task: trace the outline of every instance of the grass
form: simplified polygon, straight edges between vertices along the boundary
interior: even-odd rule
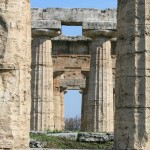
[[[78,142],[64,138],[60,137],[47,136],[46,134],[41,134],[35,135],[37,134],[30,134],[31,138],[41,142],[45,144],[44,148],[50,148],[65,149],[102,149],[111,148],[113,146],[113,142],[103,143],[96,143],[82,142]]]

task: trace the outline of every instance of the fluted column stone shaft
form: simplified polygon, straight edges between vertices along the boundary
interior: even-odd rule
[[[60,96],[60,103],[61,107],[60,105],[61,109],[61,113],[60,111],[61,119],[61,130],[64,130],[65,128],[65,119],[64,121],[65,117],[64,114],[65,116],[64,111],[64,91],[61,91]]]
[[[81,116],[81,131],[87,131],[87,126],[88,112],[88,94],[89,80],[89,72],[82,72],[82,73],[86,78],[86,88],[84,89],[82,89],[82,101]]]
[[[113,124],[114,119],[113,108],[113,91],[112,70],[111,49],[111,44],[109,38],[101,37],[95,37],[93,40],[93,46],[91,54],[91,60],[90,75],[89,80],[88,101],[88,111],[87,126],[87,130],[90,131],[112,132],[113,130],[114,122]]]
[[[54,111],[53,92],[53,73],[52,54],[52,46],[51,39],[48,37],[35,37],[33,38],[32,47],[32,78],[31,82],[32,98],[31,118],[31,130],[39,131],[52,130],[54,129]]]
[[[150,150],[150,76],[149,72],[150,68],[150,19],[149,21],[150,15],[149,11],[150,9],[150,0],[136,0],[126,1],[118,0],[118,36],[117,47],[116,78],[116,91],[115,96],[116,94],[115,113],[115,141],[114,150],[123,150],[127,149],[134,150]]]
[[[62,110],[61,105],[61,99],[60,84],[60,76],[59,75],[55,77],[54,78],[54,109],[55,107],[54,112],[54,129],[57,130],[61,130],[61,125],[62,121],[61,118],[62,120],[61,116],[61,112],[62,112],[61,108]]]

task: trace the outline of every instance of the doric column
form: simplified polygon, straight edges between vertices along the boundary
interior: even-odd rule
[[[62,115],[64,114],[61,114],[62,112],[63,107],[62,102],[62,94],[60,84],[61,75],[64,73],[60,71],[57,72],[54,72],[54,86],[53,84],[54,88],[54,92],[53,90],[54,94],[54,99],[53,97],[54,101],[54,130],[62,130]]]
[[[82,89],[82,101],[81,116],[81,131],[87,131],[87,124],[88,110],[88,90],[89,84],[88,86],[89,82],[89,72],[82,72],[82,73],[86,78],[86,88]]]
[[[61,87],[60,98],[61,112],[60,111],[61,119],[61,130],[64,130],[65,128],[65,122],[64,118],[65,120],[64,107],[64,93],[66,89],[62,89]]]
[[[113,106],[113,91],[112,70],[111,49],[111,44],[109,38],[108,38],[104,36],[96,36],[94,37],[93,38],[93,46],[91,54],[91,60],[90,75],[89,80],[88,101],[88,110],[87,127],[87,131],[91,131],[112,132],[113,130],[114,125],[113,121],[114,119]]]
[[[150,14],[149,12],[150,8],[150,0],[136,0],[126,1],[118,0],[118,31],[117,52],[116,57],[117,55],[116,70],[116,101],[115,108],[116,106],[115,115],[115,143],[114,150],[123,150],[127,149],[134,150],[150,150],[150,76],[149,72],[150,68],[150,51],[149,53],[150,45],[150,26],[149,22]]]
[[[29,147],[30,112],[30,103],[31,99],[30,88],[30,79],[31,51],[31,24],[30,9],[29,0],[10,0],[6,1],[2,0],[0,2],[0,149],[25,149]]]
[[[53,92],[53,73],[52,54],[52,50],[51,35],[52,34],[47,31],[45,31],[46,34],[36,34],[35,35],[36,31],[34,30],[32,45],[32,69],[31,76],[32,74],[31,85],[32,98],[31,113],[31,130],[39,131],[52,130],[54,129],[54,111]],[[49,36],[46,35],[48,34]]]

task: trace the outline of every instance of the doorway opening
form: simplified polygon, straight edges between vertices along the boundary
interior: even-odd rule
[[[81,110],[82,96],[79,92],[79,90],[68,90],[68,91],[65,95],[64,101],[65,103],[65,130],[72,131],[79,131],[81,126]]]

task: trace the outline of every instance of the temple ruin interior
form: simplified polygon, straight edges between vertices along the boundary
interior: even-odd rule
[[[102,10],[90,8],[49,8],[45,9],[39,8],[34,8],[30,9],[30,0],[1,0],[0,5],[0,108],[0,149],[8,150],[29,148],[29,131],[64,130],[64,95],[66,91],[72,89],[79,90],[82,94],[81,130],[88,132],[114,132],[114,150],[150,150],[150,96],[149,92],[150,88],[150,77],[149,73],[150,67],[150,41],[150,0],[118,0],[118,6],[117,10],[113,9]],[[82,36],[67,36],[62,34],[62,25],[77,26],[82,26]]]

